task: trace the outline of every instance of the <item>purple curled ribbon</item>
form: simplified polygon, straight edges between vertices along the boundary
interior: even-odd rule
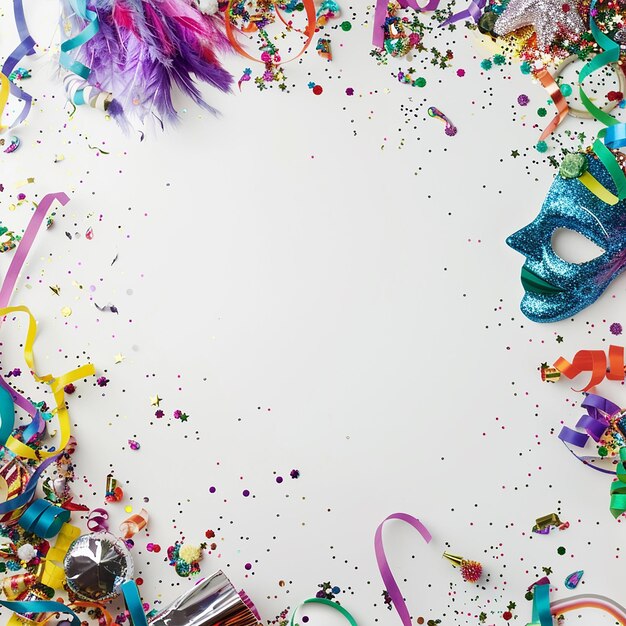
[[[589,394],[580,405],[587,410],[587,414],[581,416],[576,425],[576,429],[581,429],[585,432],[580,432],[571,428],[564,426],[558,436],[563,441],[568,444],[581,448],[585,447],[590,437],[597,443],[601,438],[610,424],[610,418],[621,411],[620,407],[607,399],[594,394]]]
[[[467,20],[471,19],[477,23],[482,15],[482,12],[486,4],[486,0],[472,0],[472,1],[467,8],[450,16],[445,20],[439,24],[439,27],[443,27],[462,20]]]
[[[382,537],[382,530],[386,521],[396,519],[406,522],[418,531],[427,543],[431,542],[432,537],[430,533],[422,523],[417,518],[405,513],[395,513],[390,515],[382,521],[376,530],[374,542],[375,555],[380,573],[385,587],[392,601],[393,605],[396,609],[404,626],[412,626],[412,623],[409,611],[403,596],[393,575],[385,554]]]

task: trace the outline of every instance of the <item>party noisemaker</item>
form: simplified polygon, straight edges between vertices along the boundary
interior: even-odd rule
[[[200,581],[150,620],[150,626],[216,626],[257,626],[260,621],[260,617],[253,603],[243,591],[237,591],[223,572],[219,571],[211,576]]]

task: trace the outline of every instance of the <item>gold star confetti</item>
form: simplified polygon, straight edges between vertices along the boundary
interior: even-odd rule
[[[162,399],[158,395],[151,397],[150,398],[150,402],[152,406],[160,406],[160,403]]]
[[[114,359],[116,364],[122,363],[125,358],[121,353],[119,353],[115,355]]]

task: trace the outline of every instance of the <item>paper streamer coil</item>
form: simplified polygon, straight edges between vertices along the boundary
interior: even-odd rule
[[[186,626],[190,624],[197,626],[257,626],[260,620],[256,609],[250,600],[245,601],[222,571],[218,571],[210,577],[202,580],[157,614],[150,622],[150,626]]]

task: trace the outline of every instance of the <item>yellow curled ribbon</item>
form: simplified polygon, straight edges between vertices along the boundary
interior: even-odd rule
[[[23,458],[39,461],[58,455],[66,446],[69,440],[71,432],[71,425],[65,401],[64,387],[75,381],[95,374],[95,368],[93,364],[89,363],[55,378],[51,374],[40,376],[36,373],[33,346],[36,338],[37,324],[35,318],[27,307],[23,305],[0,308],[0,317],[13,313],[22,312],[27,314],[29,318],[27,334],[24,346],[24,358],[36,381],[49,384],[56,402],[56,411],[59,423],[60,437],[59,449],[48,452],[34,450],[12,436],[7,439],[6,445],[14,454]]]

